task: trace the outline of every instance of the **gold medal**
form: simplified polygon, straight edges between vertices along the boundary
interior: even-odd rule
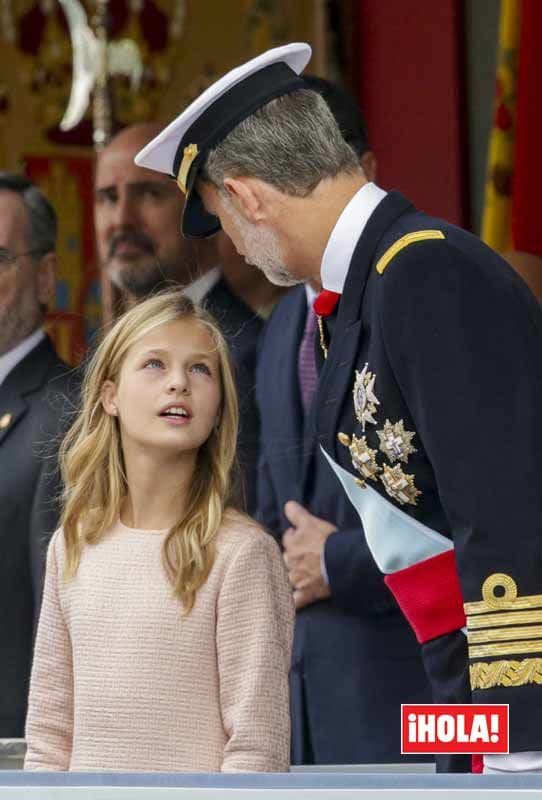
[[[383,465],[383,473],[380,478],[388,495],[402,505],[408,504],[417,505],[417,499],[421,492],[414,486],[414,475],[405,473],[399,464],[392,468],[387,465]]]
[[[393,424],[387,419],[382,430],[376,431],[380,442],[380,450],[389,460],[392,463],[399,461],[406,463],[409,455],[416,452],[416,448],[413,447],[411,442],[416,433],[405,430],[402,419]]]
[[[376,480],[377,475],[381,468],[376,461],[376,457],[377,451],[370,448],[368,445],[365,437],[359,439],[353,434],[352,439],[343,433],[338,433],[338,441],[349,448],[353,465],[357,472],[362,476],[362,480],[357,480],[358,485],[365,486],[366,479]]]
[[[353,389],[354,408],[356,417],[362,428],[364,433],[367,422],[376,424],[376,420],[374,416],[377,407],[380,403],[374,392],[374,387],[376,376],[372,373],[368,371],[368,362],[360,373],[356,369],[356,378]]]

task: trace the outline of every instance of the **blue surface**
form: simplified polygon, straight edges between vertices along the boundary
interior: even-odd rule
[[[521,789],[542,790],[542,774],[520,774],[513,776],[454,774],[429,775],[321,773],[313,774],[274,774],[144,773],[108,773],[100,772],[86,773],[5,771],[0,773],[0,787],[38,786],[42,787],[61,786],[70,787],[93,786],[122,787],[160,787],[211,788],[308,789],[312,788],[331,789],[364,788],[387,789]]]

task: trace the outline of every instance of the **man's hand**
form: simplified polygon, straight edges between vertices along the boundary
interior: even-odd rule
[[[326,540],[331,533],[337,530],[335,526],[322,519],[312,515],[301,505],[290,500],[284,507],[285,514],[292,526],[286,530],[282,538],[284,550],[283,558],[287,568],[290,582],[294,589],[294,599],[296,610],[316,601],[330,596],[330,589],[322,574],[321,568],[324,548]]]

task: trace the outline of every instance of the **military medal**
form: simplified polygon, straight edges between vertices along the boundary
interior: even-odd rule
[[[370,448],[368,445],[365,437],[359,439],[353,434],[352,439],[343,433],[338,433],[338,441],[349,448],[352,460],[352,464],[357,471],[362,476],[363,480],[355,479],[359,486],[365,486],[365,479],[370,479],[375,480],[380,469],[376,461],[376,457],[377,451]]]
[[[356,378],[353,389],[353,394],[355,414],[358,421],[361,425],[364,433],[367,422],[375,424],[376,420],[373,416],[376,411],[376,408],[380,403],[374,393],[374,387],[376,376],[367,370],[368,364],[367,362],[361,372],[356,371]]]
[[[7,428],[11,422],[12,416],[10,413],[5,413],[0,419],[0,430],[3,430]]]
[[[411,442],[416,433],[405,430],[402,419],[393,424],[387,419],[382,430],[377,430],[377,435],[380,441],[379,449],[388,458],[390,462],[400,461],[406,463],[410,454],[416,452],[416,448],[413,447]]]
[[[392,468],[387,465],[383,465],[383,473],[380,478],[389,496],[402,505],[408,504],[417,505],[417,499],[421,492],[414,486],[414,476],[405,473],[399,464]]]

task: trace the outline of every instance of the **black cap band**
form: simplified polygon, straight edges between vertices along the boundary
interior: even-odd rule
[[[185,133],[176,151],[173,166],[173,178],[177,177],[183,158],[185,146],[197,143],[198,153],[190,168],[191,177],[190,184],[193,185],[195,174],[203,164],[209,150],[218,144],[243,120],[271,100],[281,95],[300,89],[308,89],[305,83],[285,62],[279,62],[270,65],[256,72],[229,89],[201,114]]]

